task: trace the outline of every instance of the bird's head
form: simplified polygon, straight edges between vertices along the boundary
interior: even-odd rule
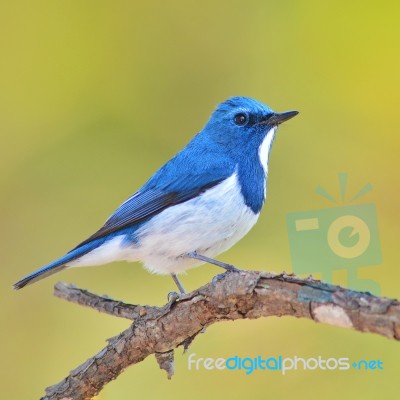
[[[281,113],[277,113],[265,105],[253,99],[245,97],[233,97],[218,105],[206,125],[203,131],[215,141],[224,145],[228,149],[239,151],[245,151],[251,148],[258,148],[267,137],[271,144],[277,127],[282,123],[297,115],[298,111],[289,111]]]

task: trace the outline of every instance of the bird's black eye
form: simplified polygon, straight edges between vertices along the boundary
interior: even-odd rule
[[[239,113],[234,116],[234,123],[237,125],[241,126],[245,125],[248,121],[248,116],[244,113]]]

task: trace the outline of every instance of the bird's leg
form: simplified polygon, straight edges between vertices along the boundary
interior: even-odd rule
[[[184,288],[182,284],[175,273],[171,273],[171,276],[178,288],[182,296],[183,295],[187,293]],[[172,302],[176,301],[180,296],[178,293],[174,292],[169,292],[168,295],[168,300]]]
[[[177,286],[181,294],[185,294],[187,293],[182,284],[175,273],[171,273],[172,278]]]
[[[223,268],[231,272],[237,272],[241,270],[232,265],[224,263],[214,259],[201,255],[196,252],[192,252],[187,254],[188,257],[191,258],[203,261]]]

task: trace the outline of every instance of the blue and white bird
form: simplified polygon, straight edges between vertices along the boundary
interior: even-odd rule
[[[140,261],[152,273],[171,274],[181,293],[186,293],[176,275],[188,269],[208,262],[230,270],[236,270],[233,266],[212,259],[227,250],[247,234],[257,221],[266,198],[267,188],[268,162],[271,148],[279,124],[297,115],[297,110],[278,113],[254,99],[243,97],[232,97],[217,106],[204,128],[184,148],[162,167],[135,193],[118,208],[98,231],[60,258],[30,274],[13,285],[18,289],[69,267],[93,266],[119,261]]]

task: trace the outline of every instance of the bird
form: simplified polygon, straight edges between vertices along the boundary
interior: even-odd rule
[[[267,195],[268,162],[271,148],[279,125],[297,115],[299,111],[274,112],[270,107],[250,97],[236,96],[228,99],[218,105],[201,131],[194,136],[185,147],[166,163],[138,190],[115,210],[99,230],[61,257],[24,277],[13,285],[15,290],[70,267],[95,266],[118,261],[140,261],[149,272],[165,275],[171,275],[181,294],[187,293],[177,275],[191,268],[207,263],[216,265],[228,271],[238,271],[235,266],[218,261],[215,257],[226,251],[247,234],[257,221]]]

